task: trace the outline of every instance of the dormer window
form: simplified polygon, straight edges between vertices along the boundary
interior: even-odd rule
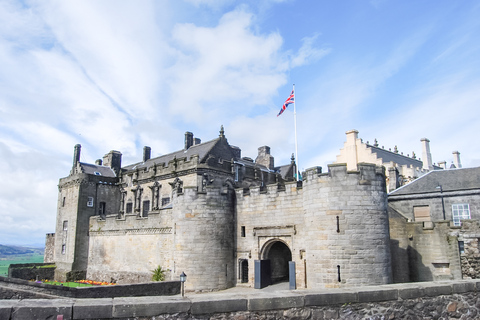
[[[93,173],[98,176],[101,176],[101,173],[96,171]]]

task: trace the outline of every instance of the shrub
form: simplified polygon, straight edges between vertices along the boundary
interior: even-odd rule
[[[165,279],[165,270],[160,266],[159,266],[154,270],[152,270],[152,281],[164,281]]]

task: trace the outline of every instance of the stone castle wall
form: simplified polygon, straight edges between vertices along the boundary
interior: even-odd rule
[[[166,280],[171,280],[171,271],[174,265],[172,260],[173,236],[172,209],[163,209],[150,212],[148,217],[141,217],[136,214],[127,214],[123,216],[114,215],[108,216],[104,219],[96,216],[90,219],[88,267],[87,272],[87,278],[102,281],[121,283],[135,283],[152,281],[152,271],[160,265],[166,272]]]
[[[237,217],[235,234],[237,242],[236,254],[237,261],[236,265],[237,285],[242,282],[242,274],[241,263],[246,260],[248,267],[248,286],[254,286],[254,260],[267,259],[268,248],[275,242],[280,242],[286,245],[291,251],[292,259],[296,264],[297,284],[299,288],[305,287],[303,252],[306,234],[303,219],[303,190],[297,186],[297,181],[280,186],[276,184],[269,185],[263,190],[258,187],[250,188],[247,193],[242,189],[236,189],[237,205]]]
[[[391,272],[389,242],[389,231],[384,172],[382,168],[367,164],[359,164],[358,171],[348,173],[345,165],[329,166],[329,172],[323,175],[317,169],[307,170],[301,189],[296,183],[285,184],[285,190],[278,190],[278,185],[269,185],[263,193],[259,188],[253,188],[245,195],[243,190],[237,190],[237,279],[241,276],[241,261],[247,259],[249,268],[248,283],[252,286],[254,260],[265,259],[271,244],[275,242],[283,242],[290,250],[292,259],[296,264],[296,277],[297,287],[337,287],[391,283]]]

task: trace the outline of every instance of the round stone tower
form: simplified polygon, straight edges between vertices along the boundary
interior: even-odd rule
[[[387,211],[387,196],[385,182],[384,169],[371,164],[358,164],[357,171],[348,171],[345,164],[329,165],[329,172],[325,174],[318,173],[315,169],[307,170],[303,186],[304,193],[305,227],[309,240],[305,242],[307,275],[307,282],[309,287],[347,287],[367,285],[386,284],[392,282],[389,237],[389,225]]]
[[[234,286],[234,220],[233,191],[226,191],[219,187],[206,186],[203,192],[198,192],[196,188],[187,188],[174,190],[172,212],[175,225],[174,238],[174,277],[178,278],[183,271],[187,276],[185,291],[208,291],[225,289]]]

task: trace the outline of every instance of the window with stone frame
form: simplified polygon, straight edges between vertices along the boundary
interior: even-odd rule
[[[162,207],[168,205],[170,202],[170,197],[165,197],[161,199],[163,200],[162,201],[161,205]]]
[[[126,205],[126,213],[132,213],[133,208],[133,204],[132,202],[128,202]]]
[[[66,244],[62,244],[62,246],[61,251],[62,255],[66,254]]]
[[[94,203],[94,198],[92,197],[88,197],[87,200],[87,206],[89,207],[93,207]]]
[[[471,218],[470,213],[469,204],[453,204],[452,207],[452,219],[454,223],[455,226],[460,226],[461,224],[461,220],[469,219]]]
[[[148,215],[148,213],[150,209],[150,201],[148,200],[144,201],[143,200],[142,211],[142,215],[143,217],[147,217]]]

